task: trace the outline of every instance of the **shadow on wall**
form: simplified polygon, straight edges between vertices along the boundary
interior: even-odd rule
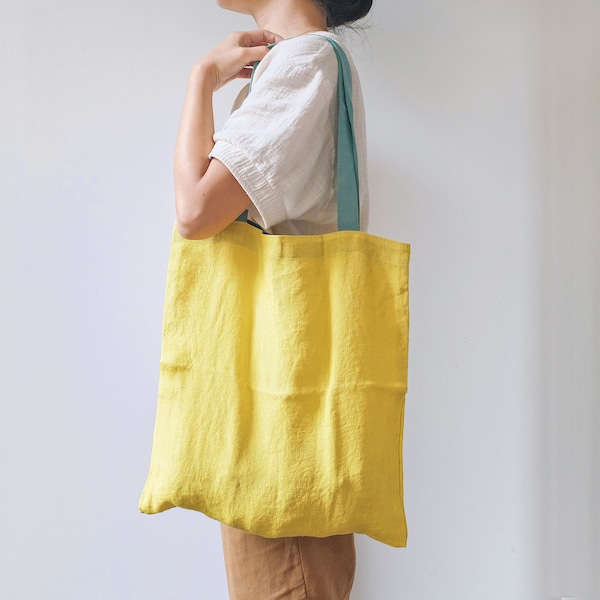
[[[543,179],[546,183],[542,205],[543,243],[540,315],[543,389],[546,408],[545,481],[547,487],[545,525],[545,562],[549,596],[594,600],[600,598],[600,520],[597,515],[600,504],[600,330],[599,302],[600,294],[600,171],[600,114],[597,107],[600,84],[600,5],[588,1],[575,3],[549,3],[545,52],[546,72],[542,92],[545,111],[542,124],[545,134],[543,153],[545,157]]]

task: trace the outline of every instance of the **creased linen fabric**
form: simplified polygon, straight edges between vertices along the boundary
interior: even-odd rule
[[[305,536],[322,537],[353,532],[364,533],[394,547],[406,545],[402,479],[402,438],[405,394],[407,389],[409,246],[360,232],[344,231],[315,236],[270,236],[246,223],[235,222],[213,239],[186,241],[174,229],[165,302],[171,309],[165,312],[158,407],[150,471],[140,504],[141,511],[153,514],[176,506],[198,510],[227,525],[266,537]]]

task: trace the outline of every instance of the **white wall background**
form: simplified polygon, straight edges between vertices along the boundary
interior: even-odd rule
[[[366,36],[352,36],[368,108],[373,233],[413,243],[411,367],[405,438],[406,500],[410,531],[408,549],[395,550],[359,536],[355,600],[495,600],[600,599],[600,341],[598,299],[600,292],[600,4],[593,0],[422,0],[416,3],[378,0]],[[201,515],[175,510],[153,517],[137,514],[137,502],[148,466],[157,382],[163,292],[172,220],[171,156],[188,72],[194,61],[232,30],[252,27],[251,21],[200,0],[92,3],[69,0],[24,0],[0,5],[1,110],[0,329],[0,600],[80,600],[227,599],[218,526]],[[219,94],[217,120],[223,121],[239,84]]]

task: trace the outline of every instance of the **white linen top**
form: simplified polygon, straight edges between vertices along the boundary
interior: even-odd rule
[[[250,92],[247,86],[242,90],[226,123],[214,136],[215,144],[209,156],[226,165],[253,202],[249,210],[249,218],[271,234],[320,234],[337,230],[336,186],[337,110],[338,65],[334,49],[322,36],[326,35],[334,39],[344,48],[351,66],[354,120],[360,180],[361,230],[366,231],[368,216],[368,193],[364,107],[358,76],[350,55],[339,37],[326,31],[287,39],[275,45],[255,69]]]

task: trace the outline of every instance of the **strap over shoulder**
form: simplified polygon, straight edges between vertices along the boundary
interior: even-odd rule
[[[337,212],[338,230],[360,230],[360,198],[358,158],[354,125],[354,114],[352,100],[352,71],[345,52],[338,42],[326,35],[312,34],[324,38],[334,49],[338,64],[338,115],[337,130],[338,134],[337,145],[336,177],[337,183]],[[236,220],[247,222],[247,210]],[[269,48],[273,47],[277,44],[270,44]]]

